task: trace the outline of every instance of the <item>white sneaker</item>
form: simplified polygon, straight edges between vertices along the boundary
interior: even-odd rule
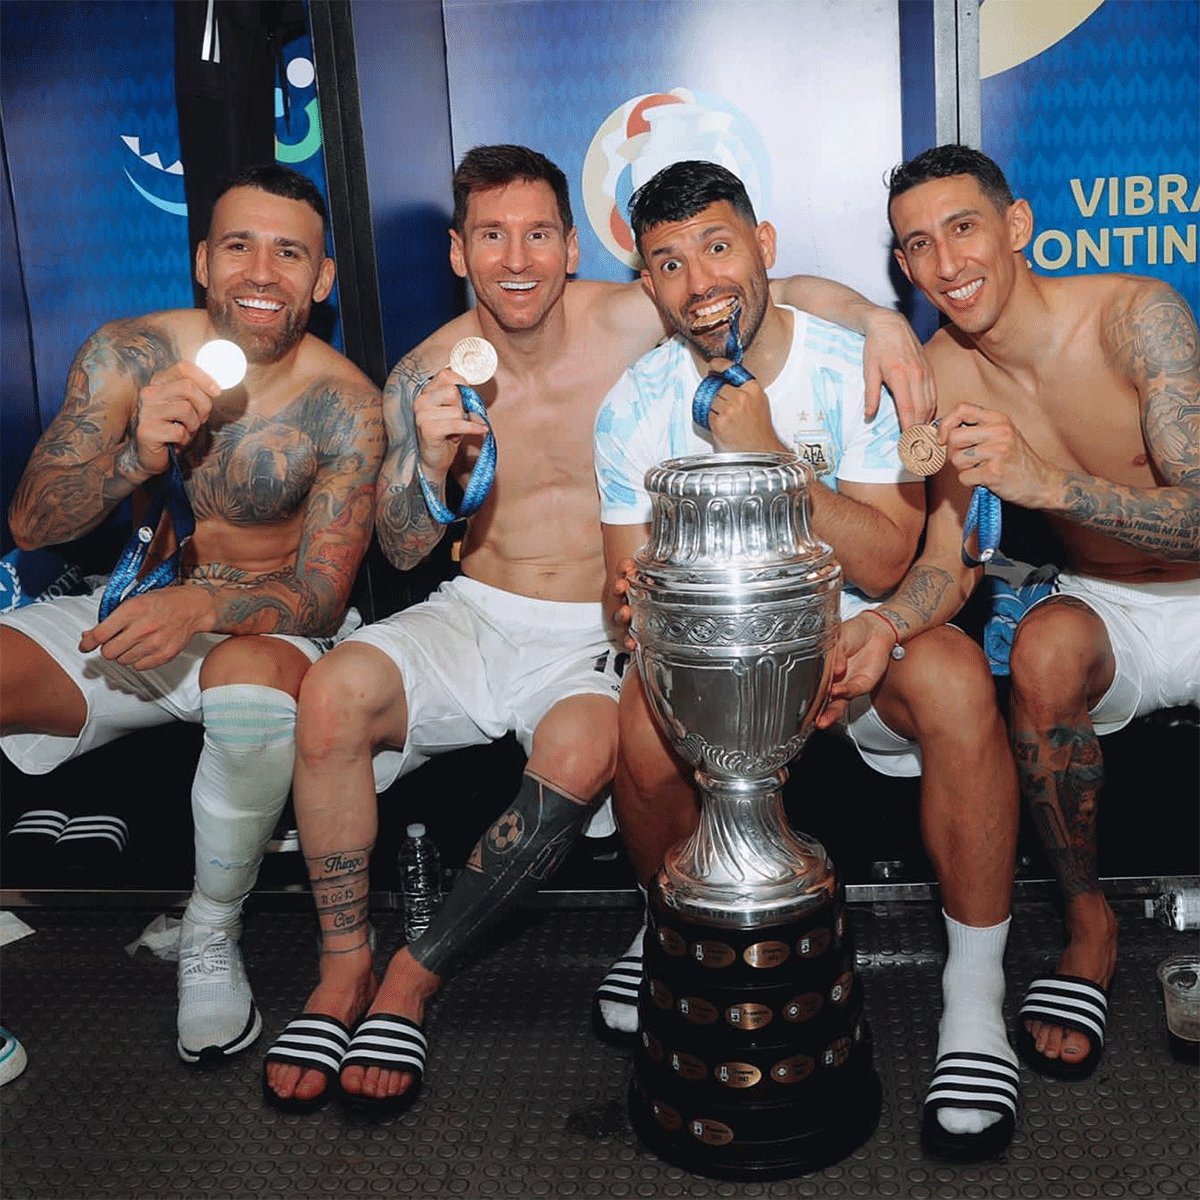
[[[7,1030],[0,1026],[0,1087],[18,1077],[27,1067],[27,1053],[19,1041]]]
[[[230,931],[197,925],[185,919],[180,931],[178,974],[177,1050],[182,1060],[188,1064],[218,1065],[250,1045],[261,1033],[262,1020],[253,998],[238,945]]]

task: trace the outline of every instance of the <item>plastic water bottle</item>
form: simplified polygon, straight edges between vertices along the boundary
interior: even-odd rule
[[[1163,893],[1154,899],[1144,901],[1146,916],[1155,918],[1161,926],[1181,931],[1200,929],[1200,888],[1189,886],[1179,886]]]
[[[437,848],[422,822],[407,825],[405,838],[400,848],[399,863],[403,904],[403,924],[406,943],[411,943],[424,933],[441,903],[441,867]]]

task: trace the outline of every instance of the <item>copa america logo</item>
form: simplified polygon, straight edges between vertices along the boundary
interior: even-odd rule
[[[635,190],[668,164],[689,159],[711,161],[726,167],[741,179],[758,216],[763,219],[770,196],[770,165],[764,141],[749,119],[721,96],[680,87],[667,92],[639,95],[625,102],[605,119],[590,142],[583,166],[582,190],[588,219],[599,240],[614,257],[635,270],[640,265],[626,216],[630,198]]]

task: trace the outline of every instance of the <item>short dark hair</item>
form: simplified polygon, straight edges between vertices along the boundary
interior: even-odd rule
[[[990,158],[974,148],[958,143],[948,143],[927,150],[892,170],[888,178],[888,210],[895,198],[914,187],[932,180],[967,174],[977,180],[981,189],[999,212],[1003,214],[1014,201],[1013,193],[1000,167]]]
[[[226,177],[219,187],[214,204],[229,191],[241,187],[256,188],[272,195],[307,203],[321,219],[323,238],[328,232],[329,222],[327,206],[319,189],[308,177],[288,167],[276,164],[257,164],[239,168]]]
[[[716,202],[727,201],[752,227],[758,224],[754,210],[742,181],[732,172],[716,163],[700,160],[685,160],[665,166],[634,192],[629,201],[630,223],[640,255],[643,234],[658,225],[689,219]]]
[[[452,179],[454,206],[452,228],[461,235],[464,229],[469,199],[473,192],[502,187],[517,181],[546,182],[554,192],[565,235],[570,232],[574,225],[567,180],[562,170],[545,156],[525,146],[509,144],[475,146],[464,155]]]

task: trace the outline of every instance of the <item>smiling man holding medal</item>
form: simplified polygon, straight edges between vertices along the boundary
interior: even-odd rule
[[[271,164],[238,172],[221,190],[195,261],[196,278],[207,289],[207,308],[156,313],[106,324],[85,342],[71,368],[64,404],[35,447],[10,509],[16,543],[26,549],[72,542],[97,526],[121,501],[131,498],[138,529],[112,575],[90,594],[26,606],[0,619],[0,722],[3,751],[24,771],[37,775],[134,730],[177,720],[203,723],[206,734],[192,789],[197,873],[180,932],[177,1052],[186,1063],[217,1064],[251,1044],[262,1028],[238,948],[241,909],[291,785],[295,702],[305,670],[358,617],[345,615],[351,587],[371,534],[371,493],[385,447],[379,392],[345,357],[305,331],[312,305],[328,297],[336,269],[325,253],[326,213],[322,196],[305,177]]]
[[[1117,964],[1117,921],[1100,885],[1097,860],[1097,803],[1105,779],[1099,735],[1116,732],[1142,713],[1200,701],[1200,350],[1195,317],[1178,293],[1156,280],[1116,272],[1060,278],[1035,275],[1025,255],[1035,229],[1029,202],[1015,198],[998,164],[971,147],[950,144],[932,148],[897,168],[890,178],[889,212],[903,272],[950,321],[927,344],[937,379],[942,420],[919,453],[930,458],[931,510],[923,553],[884,608],[903,642],[952,618],[979,581],[991,538],[971,532],[971,512],[1007,502],[1045,515],[1064,546],[1065,559],[1052,591],[1021,616],[1012,639],[1009,727],[1022,793],[1063,893],[1068,941],[1053,970],[1032,981],[1017,1019],[1017,1046],[1026,1062],[1040,1073],[1071,1081],[1088,1077],[1102,1058],[1108,1014],[1108,988]],[[872,625],[855,621],[843,630],[848,667],[834,694],[844,700],[874,686],[891,641]]]
[[[569,280],[580,258],[566,178],[546,157],[519,145],[479,146],[467,153],[455,174],[449,261],[471,285],[478,303],[406,355],[392,372],[384,396],[390,446],[377,491],[376,526],[384,551],[399,570],[419,564],[458,516],[468,518],[461,549],[462,573],[423,602],[356,632],[305,679],[297,722],[296,814],[322,929],[320,980],[304,1010],[268,1053],[263,1097],[285,1109],[315,1108],[337,1091],[355,1105],[387,1110],[414,1098],[425,1066],[424,1012],[451,962],[483,927],[552,875],[604,793],[615,763],[619,652],[608,642],[601,604],[607,583],[591,452],[596,409],[623,369],[664,335],[662,322],[639,285]],[[368,930],[369,864],[378,825],[376,793],[435,754],[500,737],[514,730],[529,755],[518,794],[483,835],[427,932],[391,955],[382,981],[376,979]],[[923,409],[928,381],[904,319],[829,281],[799,278],[784,282],[798,301],[875,333],[881,374],[911,379],[912,410]],[[496,348],[495,375],[471,385],[453,351],[464,339],[481,339]],[[448,498],[448,478],[461,488],[465,501],[457,509]]]

